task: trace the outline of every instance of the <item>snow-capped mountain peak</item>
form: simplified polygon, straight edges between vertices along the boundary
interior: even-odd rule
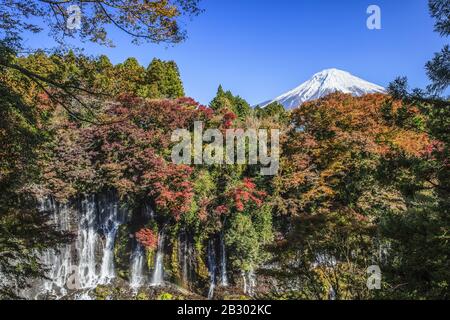
[[[312,78],[294,89],[270,101],[260,104],[261,108],[273,102],[278,102],[288,109],[296,108],[304,102],[314,100],[320,98],[337,91],[345,93],[349,93],[355,96],[359,96],[371,93],[384,93],[385,89],[382,87],[354,76],[348,72],[333,68],[331,69],[327,69],[313,75]]]

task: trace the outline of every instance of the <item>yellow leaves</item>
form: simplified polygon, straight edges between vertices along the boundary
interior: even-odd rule
[[[382,155],[391,152],[401,151],[413,156],[420,156],[426,146],[432,142],[426,133],[418,132],[411,128],[396,125],[391,121],[386,121],[382,114],[387,105],[394,118],[402,114],[416,116],[420,112],[416,106],[403,106],[401,101],[393,101],[387,96],[379,94],[368,95],[357,98],[341,93],[336,93],[315,101],[306,103],[292,113],[295,124],[306,128],[304,134],[319,140],[320,149],[315,151],[315,156],[322,157],[335,154],[335,150],[341,148],[349,150],[369,152]]]
[[[381,207],[393,212],[404,212],[406,209],[406,205],[405,200],[402,195],[400,191],[391,187],[376,185],[372,188],[364,191],[357,201],[357,207],[360,211],[364,212],[368,212],[371,208],[376,207]]]
[[[291,186],[297,186],[302,184],[306,182],[306,175],[302,172],[293,172],[289,177],[288,181],[286,181],[287,184]]]
[[[323,170],[320,175],[320,179],[324,181],[330,181],[330,177],[331,178],[345,174],[348,170],[348,168],[345,164],[346,160],[349,159],[349,153],[347,152],[346,154],[342,155],[338,155],[338,157],[328,160],[331,160],[326,169]]]
[[[415,157],[423,157],[433,149],[433,142],[426,133],[420,132],[414,127],[415,119],[420,111],[412,106],[406,106],[400,101],[393,101],[389,96],[378,94],[355,97],[340,93],[334,93],[322,99],[306,103],[291,113],[296,130],[290,130],[288,139],[284,143],[282,167],[283,173],[282,184],[279,188],[281,193],[286,198],[285,205],[295,204],[299,210],[310,210],[316,213],[321,210],[330,212],[347,201],[355,201],[354,204],[361,209],[361,203],[365,201],[370,204],[364,207],[366,211],[372,207],[387,206],[387,202],[392,202],[392,209],[402,210],[404,206],[398,193],[383,192],[374,200],[374,190],[365,190],[371,183],[371,175],[380,163],[381,159],[387,155],[404,154]],[[357,219],[365,220],[363,216],[357,215]],[[359,194],[361,201],[357,200]]]
[[[326,199],[329,199],[335,195],[335,191],[330,187],[326,185],[317,185],[302,195],[302,202],[305,204],[318,201],[326,201]]]
[[[176,6],[170,4],[169,1],[165,0],[161,0],[157,1],[152,1],[148,2],[148,5],[151,10],[158,16],[169,18],[178,16],[180,14],[179,11]]]
[[[428,135],[423,133],[418,133],[413,131],[399,130],[394,136],[392,141],[395,146],[405,152],[406,154],[419,157],[425,149],[431,142],[431,141]]]

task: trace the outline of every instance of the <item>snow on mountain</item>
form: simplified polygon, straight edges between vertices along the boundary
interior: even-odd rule
[[[385,89],[382,87],[359,78],[347,72],[332,68],[334,69],[327,69],[313,75],[311,79],[305,82],[296,88],[270,101],[263,102],[258,106],[264,107],[273,102],[278,102],[283,105],[286,109],[290,109],[298,107],[304,102],[320,98],[337,91],[345,93],[349,93],[355,96],[360,96],[371,93],[384,93]]]

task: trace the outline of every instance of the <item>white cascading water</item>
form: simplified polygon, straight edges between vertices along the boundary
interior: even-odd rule
[[[188,243],[186,235],[183,244],[182,257],[182,261],[181,259],[183,266],[182,265],[183,274],[183,282],[185,285],[188,284],[189,279],[188,268]]]
[[[165,236],[162,230],[159,234],[158,239],[158,245],[155,263],[155,265],[152,277],[151,284],[153,286],[159,286],[163,284],[164,282],[164,260],[164,238]]]
[[[67,294],[67,289],[91,289],[100,284],[108,283],[115,277],[114,266],[114,245],[116,234],[121,222],[119,215],[118,204],[116,200],[112,195],[107,195],[102,202],[98,202],[95,196],[87,196],[82,199],[78,214],[77,236],[73,247],[69,244],[55,250],[48,250],[42,257],[42,261],[49,267],[48,278],[38,288],[39,292],[34,297],[48,293],[59,298]],[[52,213],[52,221],[59,230],[71,231],[70,223],[72,211],[68,205],[58,205],[50,198],[41,202],[40,210]],[[88,295],[82,294],[77,297],[83,299],[88,299]],[[101,266],[99,267],[98,258],[101,257]],[[102,233],[105,240],[102,246]]]
[[[54,249],[50,249],[45,252],[42,257],[42,261],[49,269],[47,275],[49,279],[45,279],[42,284],[44,292],[53,294],[58,297],[60,297],[66,294],[65,284],[71,272],[71,247],[69,243],[60,247],[56,250]],[[51,223],[54,224],[59,231],[70,231],[70,211],[68,205],[56,205],[53,198],[48,198],[48,199],[41,201],[40,210],[42,212],[51,212]]]
[[[135,247],[131,256],[130,273],[130,287],[134,290],[139,289],[145,282],[144,270],[145,258],[145,254],[143,246],[141,244],[137,243]]]
[[[333,287],[330,287],[328,295],[329,300],[336,300],[336,293]]]
[[[242,274],[244,286],[243,290],[246,295],[253,296],[254,294],[254,289],[256,285],[256,277],[254,272],[253,269],[252,270],[245,272],[243,270]]]
[[[100,277],[99,284],[108,284],[111,280],[115,278],[114,257],[114,246],[117,232],[119,227],[121,223],[119,218],[118,209],[118,203],[114,202],[108,201],[106,206],[104,208],[100,208],[100,217],[102,217],[101,228],[103,232],[105,239],[105,245],[103,249],[103,254],[102,263],[100,271]]]
[[[214,243],[212,239],[210,239],[208,243],[208,265],[210,280],[210,285],[208,293],[208,299],[212,299],[214,295],[214,291],[216,284],[216,259],[215,252]]]
[[[52,221],[60,230],[70,231],[75,229],[76,239],[72,245],[65,245],[57,250],[49,250],[43,255],[42,260],[49,268],[48,275],[50,279],[43,282],[39,287],[40,292],[36,297],[48,293],[59,298],[70,293],[72,289],[80,289],[74,296],[79,299],[90,299],[89,292],[100,284],[108,284],[115,277],[114,258],[114,245],[119,226],[124,220],[116,197],[111,194],[83,197],[77,211],[76,206],[62,205],[57,204],[50,198],[42,202],[41,207],[42,211],[50,212]],[[209,240],[207,250],[207,258],[210,283],[208,294],[209,299],[213,298],[218,278],[221,286],[228,286],[228,280],[226,262],[226,249],[223,234],[220,238],[219,250],[220,256],[216,256],[216,247],[214,239]],[[141,245],[136,243],[130,258],[130,287],[135,290],[141,287],[147,282],[145,249]],[[165,235],[163,229],[158,236],[158,243],[154,267],[152,271],[150,282],[151,286],[159,286],[164,284],[164,257]],[[191,251],[187,235],[185,233],[180,251],[184,284],[189,282],[189,258]],[[244,293],[253,295],[255,284],[255,278],[254,271],[243,273],[244,283]],[[154,214],[150,207],[145,207],[145,214],[146,218],[153,218]],[[69,285],[75,276],[76,288]]]
[[[155,214],[153,209],[149,204],[145,204],[143,212],[144,213],[144,217],[148,219],[154,219]]]
[[[78,229],[78,234],[76,244],[79,259],[78,272],[78,279],[81,289],[92,288],[96,287],[99,281],[99,276],[96,269],[96,250],[98,242],[96,202],[93,195],[83,199],[81,203],[81,212]]]
[[[130,259],[130,271],[129,284],[133,291],[135,292],[145,284],[147,278],[145,265],[146,263],[146,255],[145,248],[139,242],[135,241],[132,253]],[[142,212],[143,216],[147,221],[154,220],[155,216],[154,210],[152,208],[147,202],[143,208]]]
[[[223,234],[220,238],[221,250],[221,284],[223,287],[227,287],[228,285],[228,279],[226,265],[226,250],[224,238]]]

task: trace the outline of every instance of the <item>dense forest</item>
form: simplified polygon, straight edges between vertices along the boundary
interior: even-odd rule
[[[206,107],[186,96],[177,63],[154,58],[146,68],[133,57],[115,65],[105,56],[91,57],[75,50],[37,51],[21,55],[19,31],[14,28],[27,28],[3,13],[3,29],[7,28],[11,37],[0,42],[0,298],[188,299],[195,298],[240,299],[450,299],[449,132],[450,107],[448,99],[439,96],[449,85],[449,55],[447,46],[426,65],[432,85],[426,90],[409,90],[406,78],[399,78],[391,83],[387,94],[373,94],[357,97],[337,92],[290,111],[275,103],[263,108],[252,108],[245,100],[220,86],[214,99]],[[280,170],[276,176],[260,176],[260,164],[178,165],[171,161],[173,131],[180,128],[193,130],[194,121],[203,121],[205,128],[280,129]],[[175,15],[160,1],[158,30],[153,30],[151,41],[180,41],[184,34],[170,21]],[[430,13],[436,20],[436,29],[443,37],[449,34],[448,1],[430,1]],[[371,265],[381,269],[381,288],[373,290],[367,287]],[[93,28],[84,31],[89,41],[107,42],[100,25],[92,23]],[[181,9],[197,14],[196,1],[187,1]],[[15,10],[26,10],[18,5]]]

